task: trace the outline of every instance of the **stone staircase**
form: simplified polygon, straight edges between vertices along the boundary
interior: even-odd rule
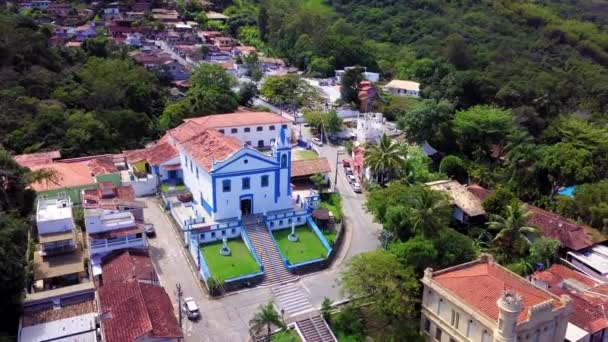
[[[263,222],[258,223],[256,219],[250,219],[248,220],[243,220],[244,227],[260,261],[264,265],[265,277],[263,281],[260,285],[264,286],[289,283],[298,279],[298,277],[288,272],[281,259],[280,253],[274,243],[270,234],[265,226]]]
[[[326,322],[320,315],[310,317],[301,319],[296,321],[297,326],[304,338],[305,342],[335,342],[337,341]]]

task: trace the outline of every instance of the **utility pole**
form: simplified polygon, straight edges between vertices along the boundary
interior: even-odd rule
[[[183,296],[181,285],[182,284],[178,283],[176,285],[178,301],[178,320],[180,328],[182,327],[182,294]]]

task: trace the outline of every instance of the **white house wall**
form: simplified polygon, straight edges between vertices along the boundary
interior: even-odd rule
[[[286,125],[287,129],[288,137],[291,137],[291,124],[287,123],[282,124],[270,124],[262,125],[240,126],[218,128],[218,131],[222,132],[223,130],[224,135],[235,137],[244,143],[248,143],[253,147],[258,147],[258,141],[264,141],[264,147],[270,148],[273,141],[274,142],[282,125]],[[262,127],[261,131],[257,131],[257,127]],[[270,130],[270,126],[274,126],[274,130]],[[249,128],[249,132],[245,132],[246,128]],[[236,129],[236,133],[231,132]]]

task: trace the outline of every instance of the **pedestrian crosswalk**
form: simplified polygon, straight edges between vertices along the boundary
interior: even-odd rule
[[[276,286],[271,289],[273,295],[275,299],[275,304],[279,310],[284,310],[284,314],[286,318],[296,316],[308,312],[313,311],[314,309],[309,300],[308,295],[300,285],[295,283],[280,286]]]

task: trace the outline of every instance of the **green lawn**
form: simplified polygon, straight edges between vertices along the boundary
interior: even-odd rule
[[[294,151],[294,160],[312,160],[317,159],[320,157],[315,152],[311,150],[298,149]]]
[[[170,187],[168,184],[164,183],[161,186],[161,190],[162,192],[166,192],[170,191]],[[182,190],[186,188],[184,184],[178,184],[180,185],[175,185],[172,190]]]
[[[271,336],[271,341],[274,342],[300,342],[302,341],[296,331],[292,329],[288,329],[283,331],[276,333]]]
[[[320,258],[327,256],[327,251],[321,242],[309,226],[305,224],[305,226],[296,227],[295,231],[299,241],[294,242],[288,241],[288,236],[291,232],[291,228],[286,228],[272,232],[278,244],[283,256],[287,258],[290,263],[293,264]]]
[[[235,238],[227,241],[228,246],[232,252],[230,256],[223,256],[219,253],[222,247],[222,241],[201,245],[201,249],[206,263],[212,276],[217,278],[223,281],[224,280],[236,277],[259,272],[260,270],[259,266],[241,238]]]
[[[332,245],[332,241],[335,243],[337,235],[337,233],[335,230],[331,229],[325,229],[327,230],[320,229],[323,235],[331,247]]]

